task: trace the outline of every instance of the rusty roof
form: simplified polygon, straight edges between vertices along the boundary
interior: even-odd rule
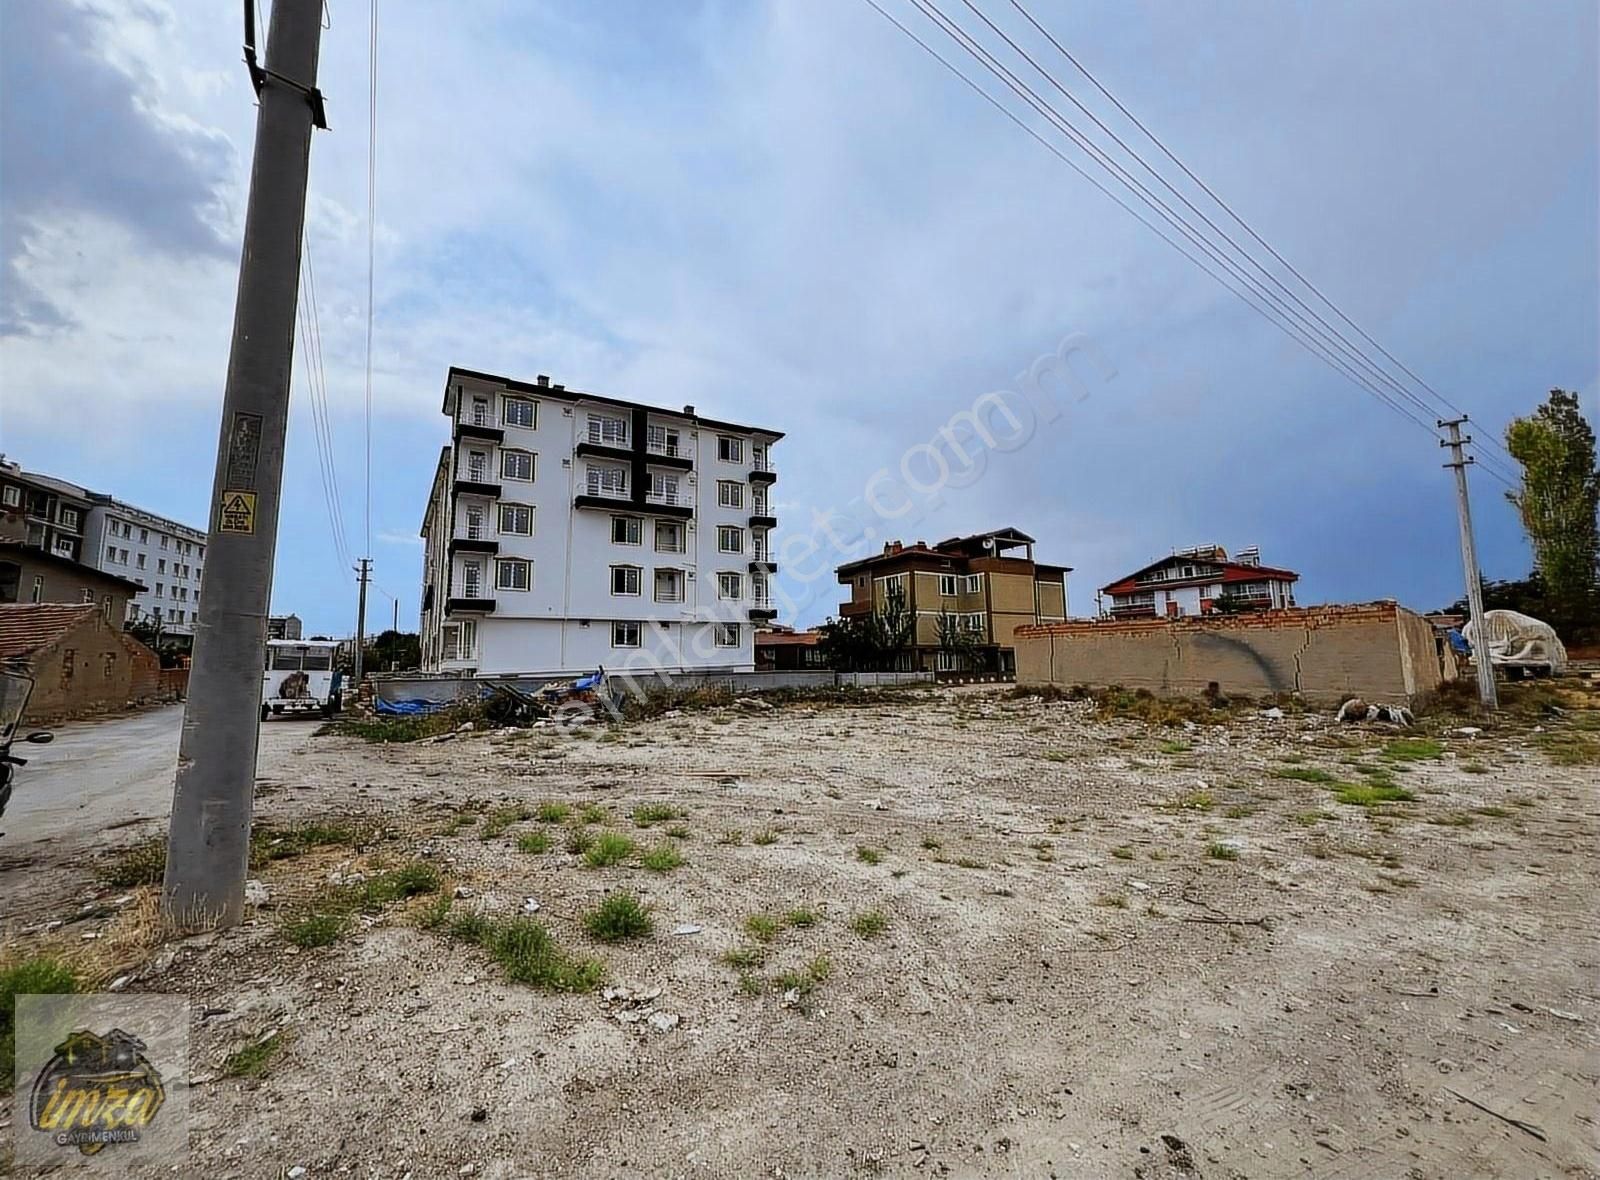
[[[91,604],[29,603],[0,605],[0,659],[15,659],[47,646],[99,612],[99,608]]]

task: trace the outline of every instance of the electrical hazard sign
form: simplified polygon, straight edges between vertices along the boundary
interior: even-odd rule
[[[230,490],[224,492],[221,504],[219,531],[226,533],[254,534],[256,525],[256,492]]]

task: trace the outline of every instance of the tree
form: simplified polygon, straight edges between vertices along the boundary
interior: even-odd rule
[[[898,586],[891,584],[880,607],[869,614],[829,620],[820,627],[819,648],[829,666],[842,671],[898,671],[902,654],[910,643],[914,620],[907,608],[904,593]]]
[[[984,654],[977,634],[962,625],[958,616],[950,612],[941,612],[936,621],[939,649],[961,657],[957,664],[965,670],[984,671]]]
[[[400,670],[418,668],[421,662],[420,642],[417,633],[403,633],[388,628],[367,642],[365,662],[373,670]]]
[[[1595,433],[1580,411],[1577,394],[1554,388],[1532,416],[1515,419],[1507,429],[1507,449],[1522,467],[1522,488],[1506,494],[1518,511],[1534,551],[1537,570],[1545,591],[1551,624],[1571,638],[1583,638],[1600,626],[1600,469],[1597,465]]]

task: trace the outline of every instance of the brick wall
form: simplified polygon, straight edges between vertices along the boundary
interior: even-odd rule
[[[1224,694],[1255,696],[1296,693],[1313,702],[1335,703],[1353,694],[1385,702],[1412,701],[1436,691],[1443,677],[1431,626],[1419,616],[1388,601],[1364,605],[1300,608],[1244,614],[1162,619],[1075,621],[1018,628],[1016,645],[1019,684],[1114,685],[1166,694],[1200,693],[1214,682]]]
[[[97,615],[91,616],[53,644],[29,654],[28,662],[36,683],[26,712],[30,721],[46,722],[116,710],[157,699],[159,692],[160,669],[157,655]]]

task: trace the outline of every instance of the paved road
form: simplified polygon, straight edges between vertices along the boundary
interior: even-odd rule
[[[16,744],[13,751],[30,761],[18,770],[13,797],[0,824],[5,836],[4,851],[15,852],[25,843],[43,839],[68,844],[95,842],[110,826],[136,819],[164,819],[169,815],[183,707],[172,705],[112,720],[73,723],[54,728],[55,740],[47,746]],[[261,745],[261,772],[266,772],[289,746],[297,745],[314,730],[310,722],[277,720],[266,724]]]

